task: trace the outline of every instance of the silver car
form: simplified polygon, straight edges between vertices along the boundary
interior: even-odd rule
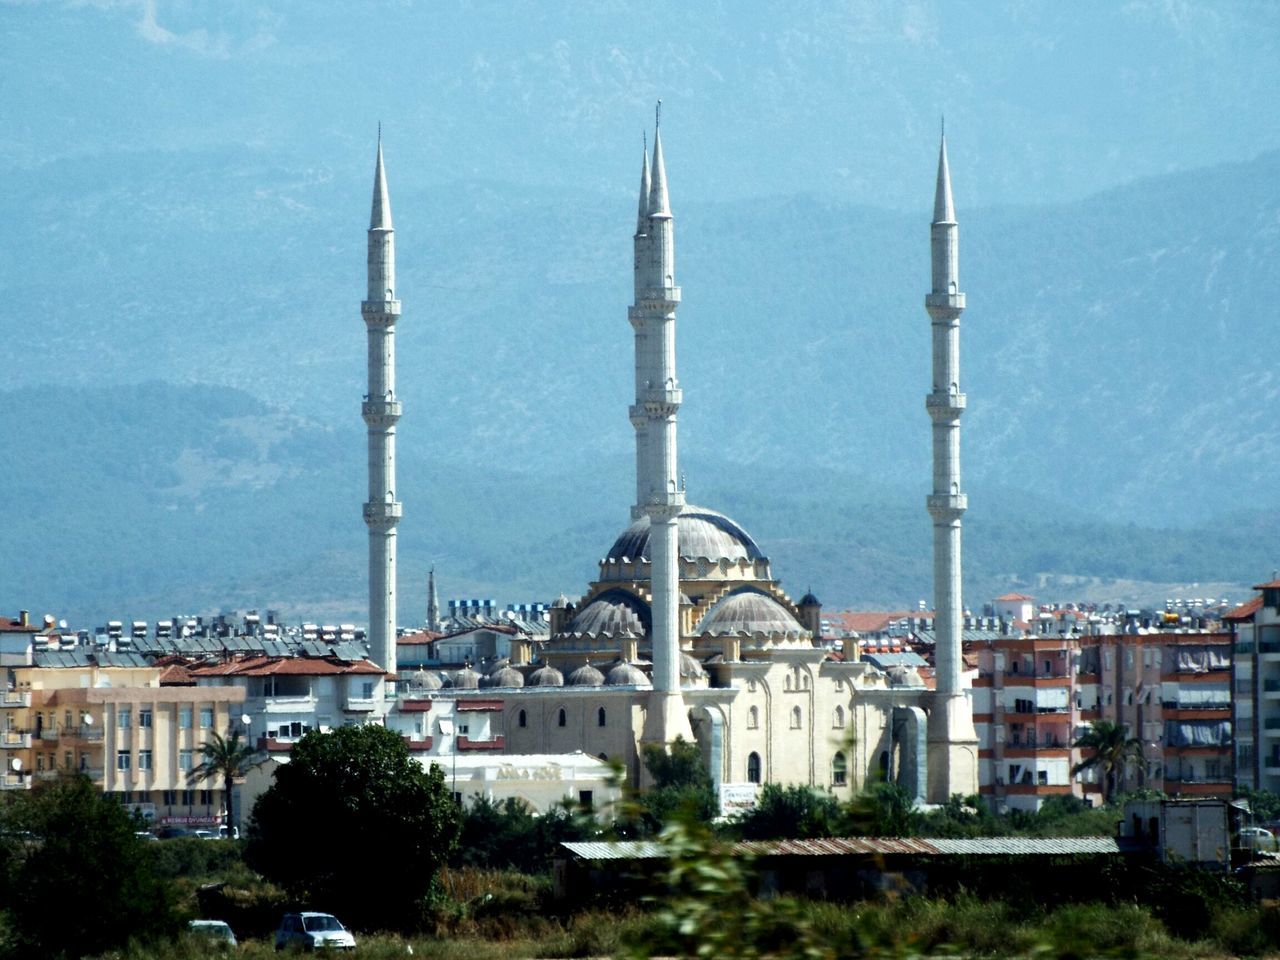
[[[316,912],[285,913],[275,936],[275,948],[279,950],[294,946],[310,951],[324,948],[333,949],[353,950],[356,946],[354,936],[331,914]]]

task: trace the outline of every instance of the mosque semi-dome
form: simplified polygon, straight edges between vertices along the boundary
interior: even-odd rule
[[[567,679],[568,686],[602,686],[605,682],[605,676],[588,662],[570,673]]]
[[[604,683],[609,686],[650,686],[651,682],[647,674],[637,666],[619,658],[609,669]]]
[[[703,507],[688,505],[683,508],[677,519],[679,554],[681,558],[737,561],[742,560],[765,560],[765,556],[753,539],[740,525],[725,515]],[[606,560],[617,562],[625,560],[633,562],[641,560],[647,562],[651,559],[649,542],[650,520],[646,515],[633,522],[616,540],[609,550]]]
[[[507,664],[491,672],[488,676],[488,686],[498,688],[519,688],[525,685],[524,675],[518,670]]]
[[[584,605],[562,629],[563,634],[596,636],[605,635],[615,636],[629,634],[642,637],[648,633],[651,617],[648,605],[629,592],[619,589],[610,589],[603,592]]]
[[[464,666],[463,668],[453,673],[450,686],[454,689],[478,689],[480,685],[481,675],[469,666]]]
[[[733,593],[717,602],[703,618],[695,630],[697,634],[715,636],[754,635],[764,634],[793,637],[807,636],[808,632],[784,606],[771,596],[752,588]]]

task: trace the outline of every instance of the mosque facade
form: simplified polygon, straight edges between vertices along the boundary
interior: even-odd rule
[[[501,700],[506,754],[559,754],[578,750],[622,763],[631,782],[646,782],[642,754],[648,743],[665,748],[679,738],[696,742],[716,785],[801,784],[848,797],[877,779],[891,779],[921,801],[941,802],[953,793],[977,793],[977,742],[972,723],[971,693],[962,684],[958,633],[938,640],[955,646],[937,654],[941,674],[932,685],[911,667],[878,668],[869,662],[841,659],[818,644],[822,607],[810,593],[796,602],[783,591],[766,554],[743,526],[720,512],[687,503],[678,465],[677,416],[683,398],[676,370],[675,323],[682,292],[676,282],[675,235],[661,134],[656,128],[652,156],[644,152],[634,244],[635,299],[627,314],[634,333],[636,401],[628,411],[636,439],[636,496],[629,523],[600,560],[598,577],[576,601],[562,595],[551,608],[550,637],[543,645],[514,639],[509,660],[440,677],[416,677],[441,698]],[[933,229],[934,279],[926,304],[934,330],[934,390],[927,403],[935,435],[935,490],[927,505],[935,524],[935,571],[944,574],[936,596],[940,610],[960,610],[959,479],[958,319],[965,300],[958,292],[958,247],[944,139],[940,154]]]

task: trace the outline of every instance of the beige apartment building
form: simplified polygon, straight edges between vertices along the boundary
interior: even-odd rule
[[[245,690],[228,686],[196,686],[181,669],[151,666],[132,654],[97,654],[95,663],[83,655],[65,654],[66,666],[11,667],[0,700],[0,718],[4,764],[3,789],[29,789],[34,783],[74,771],[86,774],[98,787],[158,825],[217,825],[225,810],[224,786],[217,780],[189,784],[188,772],[200,763],[202,746],[215,731],[223,735],[240,722]]]

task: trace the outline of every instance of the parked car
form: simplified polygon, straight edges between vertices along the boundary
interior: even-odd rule
[[[207,938],[212,941],[231,947],[238,945],[233,931],[225,921],[196,919],[189,922],[189,930],[194,935]]]
[[[353,935],[331,914],[316,912],[285,913],[275,936],[275,946],[277,950],[293,946],[309,950],[314,950],[323,948],[353,950],[356,945]]]
[[[1259,827],[1243,827],[1239,833],[1240,847],[1256,852],[1276,852],[1280,847],[1277,842],[1276,836],[1269,830]]]
[[[191,835],[200,839],[211,840],[219,839],[218,835],[215,831],[201,828],[193,830]]]

